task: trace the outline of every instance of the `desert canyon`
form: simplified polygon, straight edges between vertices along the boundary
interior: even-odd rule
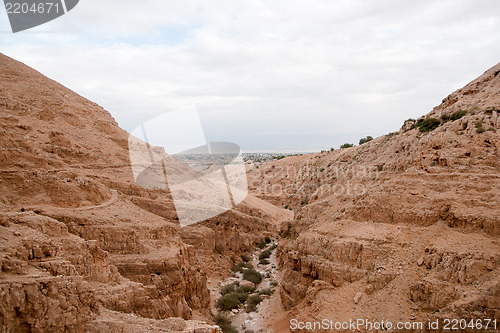
[[[231,270],[245,255],[256,260],[266,238],[278,243],[271,259],[277,283],[273,294],[258,306],[259,332],[290,332],[290,320],[313,321],[325,318],[341,321],[357,318],[423,322],[452,318],[496,320],[500,331],[500,64],[495,65],[469,84],[445,98],[440,105],[418,119],[408,119],[399,130],[354,147],[285,158],[248,167],[249,196],[235,208],[213,218],[181,228],[169,190],[147,190],[135,184],[128,153],[128,135],[106,110],[27,66],[0,53],[0,332],[223,332],[214,319],[219,288],[231,276]],[[254,332],[239,326],[238,332]],[[245,312],[243,303],[235,312]],[[322,330],[292,330],[302,332]]]

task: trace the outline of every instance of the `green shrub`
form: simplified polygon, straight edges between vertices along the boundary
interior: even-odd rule
[[[450,116],[445,114],[441,115],[441,122],[444,123],[448,122],[450,120]]]
[[[230,320],[226,315],[219,313],[214,318],[214,322],[222,329],[223,333],[236,333],[238,332],[232,325]]]
[[[246,255],[241,255],[241,260],[244,262],[249,262],[250,260],[250,258]]]
[[[365,138],[360,139],[359,144],[360,145],[361,145],[365,143],[373,140],[373,137],[372,136],[368,136]]]
[[[255,283],[253,284],[257,285],[262,281],[262,277],[260,273],[259,273],[254,269],[245,269],[243,272],[243,279]]]
[[[255,288],[248,286],[239,286],[237,290],[235,290],[239,293],[244,293],[249,294],[254,292],[255,290]]]
[[[239,295],[239,293],[231,293],[224,295],[217,301],[216,306],[219,310],[224,311],[230,311],[230,310],[238,308],[241,303]]]
[[[265,237],[265,241],[267,244],[271,243],[271,239],[269,237]]]
[[[476,125],[475,123],[477,133],[483,133],[485,132],[485,128],[484,130],[482,122],[478,121],[477,120]]]
[[[247,302],[246,309],[247,312],[252,312],[256,310],[258,304],[262,302],[262,298],[258,295],[253,295],[251,296],[250,296]]]
[[[221,295],[225,295],[231,293],[236,292],[239,286],[239,282],[237,281],[226,285],[221,288]]]
[[[430,117],[426,118],[423,118],[419,119],[415,125],[420,131],[421,132],[426,132],[431,131],[437,128],[441,123],[438,119]]]
[[[245,262],[241,261],[241,262],[237,264],[232,266],[231,271],[234,272],[243,272],[243,269],[246,268],[253,268],[252,264],[248,262]]]
[[[268,245],[263,241],[259,243],[258,242],[257,246],[262,249],[266,247]]]
[[[267,259],[259,259],[259,264],[266,265],[270,264],[270,261]]]
[[[272,287],[276,287],[278,285],[278,281],[273,280],[272,282],[271,280],[271,285]]]
[[[234,294],[236,298],[237,296],[237,300],[238,299],[240,303],[244,303],[248,298],[248,293],[244,292],[237,292],[235,293]]]
[[[271,255],[271,251],[270,249],[266,249],[268,250],[264,250],[259,256],[259,259],[266,259],[270,257]]]
[[[461,118],[467,114],[467,111],[463,110],[460,110],[455,112],[448,118],[452,121],[453,121],[457,120]]]
[[[354,147],[354,145],[355,144],[345,143],[339,147],[342,149]]]
[[[274,251],[277,247],[279,245],[273,244],[269,249],[270,251]]]

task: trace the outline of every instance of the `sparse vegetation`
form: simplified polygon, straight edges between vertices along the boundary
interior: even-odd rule
[[[244,262],[249,262],[250,260],[250,258],[246,255],[241,255],[241,260]]]
[[[339,147],[342,149],[354,147],[354,145],[355,144],[345,143]]]
[[[441,121],[435,118],[429,117],[425,118],[422,118],[417,121],[414,126],[419,129],[420,132],[428,132],[433,130],[437,128],[441,123]]]
[[[483,133],[485,132],[485,128],[484,130],[482,122],[478,121],[477,121],[475,125],[477,133]]]
[[[237,290],[237,292],[241,293],[245,293],[250,294],[254,292],[255,290],[256,289],[249,286],[239,286]]]
[[[226,315],[221,313],[218,313],[214,318],[214,322],[222,329],[223,333],[235,333],[239,332],[232,326],[230,319]]]
[[[252,269],[245,269],[243,272],[243,279],[255,283],[253,284],[257,285],[262,281],[262,277],[260,273],[255,270],[256,269],[250,268]]]
[[[453,121],[457,120],[461,118],[467,114],[467,111],[463,110],[459,110],[449,115],[445,114],[441,115],[441,123],[443,124],[449,121]]]
[[[460,110],[455,112],[450,116],[450,120],[453,121],[457,120],[461,118],[467,114],[467,111],[464,110]]]
[[[266,265],[267,265],[271,262],[267,259],[259,259],[259,264]]]
[[[271,251],[270,249],[266,249],[268,250],[264,250],[259,256],[259,259],[266,259],[270,257],[271,255]]]
[[[253,295],[251,296],[250,296],[247,302],[246,311],[248,312],[252,312],[256,310],[258,303],[259,305],[262,301],[262,297],[261,299],[260,295]]]
[[[221,295],[223,296],[230,293],[236,292],[239,286],[239,282],[236,281],[236,282],[231,283],[226,285],[221,288]]]
[[[248,298],[248,294],[241,292],[234,292],[224,295],[217,301],[216,306],[220,311],[230,311],[230,310],[238,308],[240,304],[244,303]]]
[[[359,145],[361,145],[365,143],[373,140],[373,137],[372,136],[368,136],[359,140]]]
[[[245,262],[241,261],[241,262],[233,266],[231,269],[232,272],[243,272],[243,269],[248,268],[246,269],[250,269],[253,268],[252,264],[248,262]]]
[[[450,116],[446,114],[442,114],[440,118],[441,118],[441,123],[443,123],[443,124],[449,121],[450,120]]]
[[[271,239],[269,237],[265,237],[265,241],[267,244],[271,243]]]
[[[268,244],[264,241],[262,241],[256,245],[258,246],[258,247],[262,249],[266,247],[267,245]]]

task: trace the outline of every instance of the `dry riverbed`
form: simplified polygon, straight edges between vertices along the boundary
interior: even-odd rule
[[[236,332],[245,333],[273,332],[274,318],[282,317],[285,312],[281,305],[277,291],[279,278],[276,260],[276,253],[277,241],[268,239],[268,243],[262,243],[251,256],[242,256],[242,260],[232,267],[231,276],[218,283],[216,288],[212,289],[215,301],[213,306],[216,323],[223,328],[224,333],[232,333]]]

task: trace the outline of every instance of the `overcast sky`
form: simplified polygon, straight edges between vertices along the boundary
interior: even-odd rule
[[[379,0],[314,0],[304,1],[216,0],[212,1],[192,0],[175,1],[155,0],[80,0],[78,6],[62,17],[45,25],[12,35],[5,10],[0,10],[0,52],[25,63],[107,109],[124,129],[131,131],[141,123],[164,112],[193,105],[199,110],[207,137],[211,140],[229,140],[241,145],[246,150],[294,150],[313,151],[338,146],[345,142],[357,143],[360,137],[368,135],[377,136],[398,130],[406,118],[418,117],[428,112],[450,93],[466,84],[500,61],[500,0]]]

